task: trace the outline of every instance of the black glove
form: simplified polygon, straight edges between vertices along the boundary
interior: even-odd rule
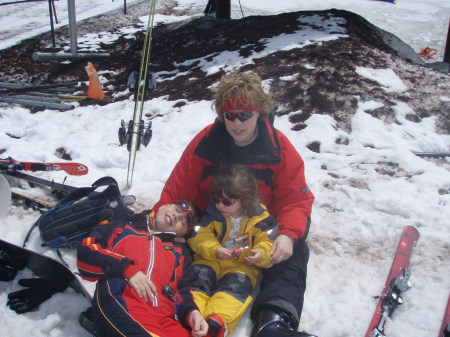
[[[16,277],[17,272],[25,267],[26,263],[26,259],[21,256],[20,254],[16,254],[12,251],[5,250],[0,248],[0,281],[10,281]]]
[[[28,312],[36,308],[43,302],[49,298],[55,293],[62,291],[60,287],[55,287],[55,285],[52,281],[40,278],[34,278],[30,279],[20,279],[18,283],[20,285],[29,288],[14,292],[13,292],[8,295],[8,300],[7,304],[10,308],[12,310],[19,314]]]

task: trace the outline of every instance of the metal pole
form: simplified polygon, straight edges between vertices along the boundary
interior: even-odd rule
[[[55,34],[53,20],[52,0],[48,0],[49,10],[50,19],[51,31],[52,43],[54,49],[56,46],[55,38]]]
[[[68,53],[44,53],[34,52],[32,55],[32,59],[37,61],[38,60],[84,60],[92,60],[111,57],[109,53],[80,53],[76,54]]]
[[[216,0],[216,18],[219,19],[223,19],[230,20],[231,18],[231,0]]]
[[[450,21],[449,19],[449,24],[447,38],[446,44],[445,48],[443,61],[449,63],[450,63]]]
[[[44,89],[54,88],[73,87],[78,85],[78,81],[67,81],[69,82],[51,84],[35,85],[11,83],[4,82],[0,82],[0,88],[11,88],[15,90],[16,91],[25,91]]]
[[[61,110],[70,110],[76,108],[72,105],[59,103],[45,102],[33,100],[23,99],[16,99],[12,97],[11,98],[7,97],[0,97],[0,102],[14,103],[22,105],[33,106],[51,108]]]
[[[52,4],[53,12],[55,20],[55,24],[56,23],[58,24],[59,22],[58,21],[55,5],[54,0],[51,1]]]
[[[69,25],[70,45],[71,54],[76,55],[78,54],[77,43],[76,22],[75,0],[68,0],[68,13]]]

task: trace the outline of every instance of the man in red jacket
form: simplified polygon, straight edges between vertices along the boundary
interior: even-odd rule
[[[131,216],[130,222],[120,221],[100,224],[94,227],[90,234],[77,249],[77,265],[82,278],[91,281],[98,281],[93,302],[94,322],[97,337],[129,336],[192,337],[207,336],[208,325],[200,313],[190,292],[191,277],[190,268],[192,257],[184,239],[197,223],[199,212],[193,204],[188,201],[177,201],[169,205],[161,206],[158,212],[145,212]]]
[[[304,173],[304,163],[298,152],[283,134],[273,126],[273,121],[271,96],[263,91],[260,77],[254,73],[237,73],[224,77],[217,88],[214,102],[217,118],[215,122],[202,130],[188,145],[172,172],[163,189],[160,199],[155,206],[156,210],[162,205],[181,198],[192,200],[203,210],[209,202],[211,182],[221,161],[247,165],[255,175],[263,202],[279,224],[279,233],[271,252],[271,261],[275,266],[264,271],[259,293],[251,310],[251,317],[254,323],[252,337],[303,336],[313,336],[302,332],[297,331],[303,306],[309,250],[305,242],[309,228],[309,219],[314,198],[306,183]]]

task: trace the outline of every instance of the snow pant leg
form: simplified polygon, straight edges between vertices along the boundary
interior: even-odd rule
[[[205,317],[204,313],[205,313],[206,306],[215,289],[216,285],[216,270],[211,266],[206,264],[198,263],[192,265],[191,269],[194,276],[194,280],[191,287],[194,300],[198,307],[201,314]]]
[[[251,280],[248,276],[243,273],[226,273],[218,280],[215,293],[211,297],[208,302],[204,313],[206,318],[207,317],[213,314],[218,314],[227,325],[229,335],[233,332],[243,314],[249,307],[252,301],[252,295],[253,288]]]
[[[299,239],[294,246],[293,255],[287,260],[275,265],[268,269],[262,271],[262,280],[260,286],[260,291],[256,298],[251,311],[251,318],[253,322],[259,310],[266,307],[275,307],[289,315],[296,331],[300,320],[303,305],[304,295],[306,288],[307,266],[309,258],[309,249],[304,239]]]
[[[126,286],[126,282],[120,278],[113,278],[109,279],[99,280],[93,301],[94,315],[94,321],[97,337],[114,337],[118,336],[137,337],[192,337],[191,333],[177,321],[173,317],[171,308],[174,303],[164,303],[165,299],[161,298],[158,307],[153,307],[135,294],[133,289]]]
[[[93,301],[95,330],[98,337],[113,337],[120,336],[147,337],[152,335],[143,327],[128,313],[127,306],[121,294],[126,284],[125,280],[118,278],[103,279],[98,282]]]

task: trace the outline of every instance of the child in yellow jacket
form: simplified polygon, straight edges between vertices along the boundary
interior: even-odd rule
[[[195,281],[192,286],[192,293],[202,315],[206,318],[209,325],[208,337],[220,337],[230,335],[235,328],[241,317],[252,301],[252,293],[258,281],[260,273],[260,268],[268,268],[272,266],[269,255],[278,231],[278,225],[276,221],[268,212],[260,200],[256,181],[251,171],[247,166],[239,165],[223,164],[220,169],[212,185],[211,192],[211,202],[208,206],[204,215],[187,242],[195,254],[192,269]]]

